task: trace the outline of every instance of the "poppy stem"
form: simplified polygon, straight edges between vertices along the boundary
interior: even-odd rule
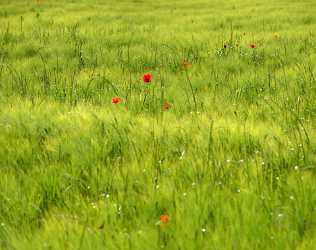
[[[163,114],[164,116],[163,107],[165,93],[164,92],[165,86],[162,78],[160,68],[159,70],[159,75],[161,86],[161,100],[160,104],[161,110],[160,108],[161,117],[162,122],[163,120]]]
[[[188,74],[188,70],[186,69],[185,68],[186,77],[189,84],[191,90],[194,103],[195,108],[195,112],[197,112],[197,103],[196,98],[192,84],[191,80],[190,79]]]

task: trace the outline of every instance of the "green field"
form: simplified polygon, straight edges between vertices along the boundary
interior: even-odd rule
[[[316,0],[229,0],[225,1],[215,0],[55,0],[0,0],[0,250],[70,249],[121,249],[150,250],[154,249],[201,250],[266,250],[271,249],[316,250]],[[144,73],[153,75],[150,82],[143,82]]]

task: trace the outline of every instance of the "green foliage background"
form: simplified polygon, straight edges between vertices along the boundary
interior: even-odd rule
[[[295,1],[291,0],[218,0],[96,1],[90,0],[52,1],[0,0],[0,249],[217,249],[263,249],[316,249],[316,118],[316,13],[316,2],[312,0]],[[153,73],[153,80],[148,86],[142,82],[143,73]],[[171,220],[165,225],[159,224],[159,216],[166,213]],[[122,102],[115,105],[111,103],[111,97],[120,97]],[[168,101],[172,109],[164,110],[162,105]]]

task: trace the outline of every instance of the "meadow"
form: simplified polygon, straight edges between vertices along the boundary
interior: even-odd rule
[[[56,0],[0,0],[0,250],[39,249],[109,249],[266,250],[271,249],[312,250],[316,248],[316,0],[229,0],[225,1],[215,0]]]

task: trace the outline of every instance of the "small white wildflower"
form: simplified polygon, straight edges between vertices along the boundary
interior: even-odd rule
[[[284,214],[280,213],[278,215],[279,218],[283,217],[283,215]]]
[[[203,228],[200,230],[204,233],[207,231],[205,230],[207,229]]]
[[[108,194],[106,194],[106,198],[109,199],[110,197],[110,195]]]
[[[238,192],[236,193],[240,193],[240,189],[235,190]]]
[[[297,171],[299,168],[298,166],[295,166],[294,169],[295,170]]]
[[[159,189],[159,185],[155,185],[157,186],[154,188]]]
[[[264,160],[262,163],[261,161],[261,165],[265,165],[265,164]]]
[[[238,163],[243,163],[245,161],[242,159],[238,161],[240,162]]]
[[[231,161],[232,160],[228,159],[227,158],[226,163],[230,163]]]

